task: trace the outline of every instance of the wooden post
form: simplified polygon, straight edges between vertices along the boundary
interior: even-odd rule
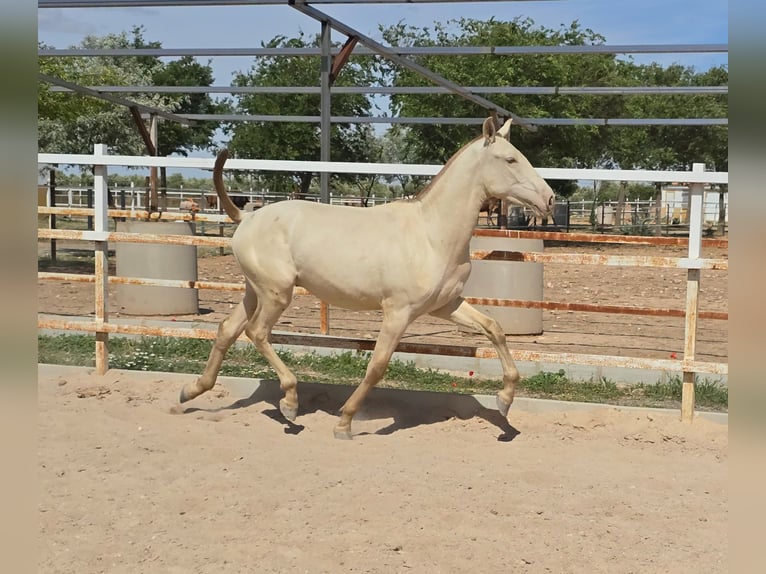
[[[106,240],[101,241],[97,240],[95,244],[95,320],[97,324],[105,324],[108,320],[108,244]],[[105,234],[108,232],[108,197],[107,170],[105,165],[94,165],[94,188],[95,204],[94,231]],[[96,331],[96,338],[95,361],[97,374],[102,375],[106,373],[109,368],[108,351],[108,333],[101,331]],[[103,144],[94,144],[94,156],[106,156],[107,146]]]
[[[321,334],[325,335],[329,335],[329,305],[324,301],[320,301],[320,330]]]
[[[699,290],[701,269],[689,269],[687,273],[687,291],[685,325],[684,360],[694,360],[695,356]],[[692,183],[689,188],[689,226],[688,258],[692,261],[700,259],[702,234],[704,183]],[[681,418],[684,422],[691,423],[694,417],[695,395],[695,372],[685,372],[683,374]],[[692,172],[700,173],[705,171],[704,164],[694,163]]]

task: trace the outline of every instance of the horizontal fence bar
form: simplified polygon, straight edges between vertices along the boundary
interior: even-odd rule
[[[121,7],[163,7],[220,6],[248,6],[289,5],[293,0],[38,0],[38,8],[82,8]],[[311,0],[311,4],[324,5],[354,4],[371,5],[378,4],[435,3],[467,2],[466,0]],[[477,2],[522,2],[535,0],[471,0]]]
[[[108,284],[127,285],[136,285],[181,288],[216,290],[224,291],[245,292],[245,287],[244,283],[236,283],[190,280],[180,280],[164,279],[108,276]],[[38,272],[38,280],[46,280],[72,282],[95,283],[95,275],[68,273]]]
[[[525,117],[524,121],[541,126],[655,126],[659,125],[672,126],[728,126],[728,118],[553,118]],[[479,125],[487,118],[451,117],[414,117],[392,116],[330,116],[330,123],[357,124],[417,124],[440,125]],[[317,115],[236,114],[204,114],[182,113],[177,116],[191,121],[250,122],[321,123],[322,117]]]
[[[473,235],[485,237],[518,238],[539,239],[554,241],[593,243],[635,244],[642,245],[688,246],[688,237],[673,237],[639,236],[559,232],[487,229],[475,229]],[[719,247],[728,248],[729,239],[702,239],[702,247]]]
[[[551,254],[531,252],[529,253],[512,251],[490,250],[476,250],[471,252],[471,259],[482,260],[572,264],[583,265],[630,266],[693,269],[728,270],[728,260],[722,259],[697,259],[653,256],[599,255],[587,254]]]
[[[635,266],[692,269],[728,270],[728,261],[723,259],[696,259],[665,257],[608,255],[527,253],[514,251],[484,250],[471,251],[471,259],[484,260],[520,261],[543,263],[585,264],[619,266]],[[106,241],[134,243],[160,243],[175,245],[191,245],[215,247],[229,247],[232,239],[224,237],[190,236],[159,234],[143,234],[119,232],[102,232],[78,230],[42,229],[38,230],[38,239],[60,239]]]
[[[628,244],[645,245],[688,246],[688,237],[673,237],[639,236],[566,232],[531,231],[521,230],[481,229],[477,228],[473,231],[474,236],[490,237],[538,239],[567,242]],[[143,210],[108,209],[108,216],[165,221],[179,221],[225,223],[233,224],[232,220],[225,214],[196,213],[196,214],[165,211],[161,212],[150,212]],[[94,216],[95,210],[90,208],[48,207],[38,206],[38,215]],[[702,240],[702,247],[709,247],[728,248],[729,239],[715,239],[707,238]]]
[[[510,351],[514,360],[523,361],[646,369],[654,369],[724,375],[728,375],[728,364],[714,363],[691,360],[676,360],[565,353],[547,353],[528,351]],[[217,329],[162,327],[38,318],[38,329],[65,330],[99,333],[205,339],[216,339]],[[269,340],[274,344],[278,344],[348,349],[360,351],[373,351],[375,340],[279,332],[273,332]],[[474,346],[436,345],[422,343],[402,342],[396,348],[396,352],[445,355],[489,359],[497,359],[497,354],[494,349]],[[242,335],[238,339],[245,341],[249,340]]]
[[[189,213],[178,211],[151,212],[141,209],[107,209],[107,216],[113,218],[125,218],[158,221],[186,221],[191,222],[234,223],[227,215],[215,213]],[[38,215],[90,216],[94,216],[95,208],[85,208],[55,207],[39,206]]]
[[[687,315],[684,309],[654,308],[647,308],[627,306],[601,305],[548,301],[534,301],[469,297],[463,297],[469,304],[505,307],[567,311],[571,311],[616,314],[683,318]],[[700,319],[723,320],[728,320],[728,313],[724,312],[701,311],[697,313]]]
[[[489,55],[562,55],[585,54],[650,54],[729,53],[728,43],[688,43],[686,44],[624,44],[566,45],[502,46],[387,46],[388,50],[397,55],[405,56],[410,55],[466,56]],[[320,47],[291,48],[287,47],[262,47],[258,48],[46,48],[37,49],[39,57],[96,57],[100,56],[115,57],[136,57],[149,56],[154,57],[193,56],[204,57],[221,56],[225,57],[318,56],[323,55]],[[380,55],[376,50],[362,46],[356,46],[351,56],[363,56]],[[341,47],[331,47],[330,53],[337,56],[341,51]],[[107,1],[98,0],[98,4],[103,4]]]
[[[190,236],[163,234],[144,234],[120,232],[105,232],[78,230],[44,229],[38,229],[38,238],[43,239],[83,240],[88,241],[106,241],[132,243],[154,243],[176,245],[192,245],[212,247],[230,247],[231,238],[224,237]]]
[[[533,301],[490,298],[464,297],[468,303],[479,305],[520,308],[604,313],[634,315],[673,317],[685,317],[685,309],[667,309],[573,303],[546,301]],[[175,280],[109,276],[108,284],[120,284],[216,290],[240,292],[246,291],[243,283],[234,283],[188,280]],[[95,275],[66,273],[38,272],[38,280],[91,283],[95,283]],[[728,320],[728,312],[710,312],[700,311],[697,316],[702,319]],[[294,294],[311,295],[308,291],[302,288],[296,288]]]
[[[535,95],[718,95],[725,95],[729,93],[728,85],[719,86],[651,86],[609,87],[547,86],[468,86],[464,88],[472,93],[483,94]],[[321,94],[321,88],[317,86],[163,86],[141,85],[123,86],[104,85],[100,86],[85,86],[91,90],[106,93],[122,93],[205,94],[211,93],[226,94]],[[332,86],[330,90],[332,94],[407,94],[414,95],[437,94],[455,94],[449,89],[437,86]],[[48,89],[52,92],[74,92],[69,88],[53,85]]]
[[[227,159],[226,169],[256,171],[260,170],[264,171],[348,173],[385,175],[419,175],[434,176],[444,167],[440,165],[389,163],[369,163],[239,159]],[[616,181],[671,182],[728,184],[728,172],[712,172],[641,170],[546,168],[535,168],[541,177],[548,179]],[[204,169],[212,171],[215,159],[211,158],[112,155],[100,156],[80,154],[38,153],[38,164],[99,165],[130,167],[159,167]]]

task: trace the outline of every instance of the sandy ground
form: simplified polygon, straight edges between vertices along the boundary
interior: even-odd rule
[[[509,336],[508,345],[514,349],[556,353],[564,352],[668,359],[682,356],[684,344],[684,322],[682,318],[672,318],[563,311],[543,311],[543,334]],[[662,268],[548,264],[544,266],[544,300],[553,301],[658,308],[684,309],[686,296],[686,270]],[[38,309],[39,313],[77,316],[94,316],[94,286],[88,283],[40,281],[38,285]],[[410,326],[403,340],[410,342],[488,347],[489,343],[484,336],[461,332],[451,322],[423,316]],[[546,245],[545,253],[585,253],[611,255],[645,255],[684,257],[686,252],[684,247],[579,244],[575,245]],[[376,312],[357,313],[330,308],[330,335],[375,339],[380,326],[380,314]],[[699,320],[696,359],[723,363],[728,360],[728,329],[726,320]],[[319,301],[311,296],[296,296],[276,326],[277,330],[317,334],[320,327]],[[169,320],[208,322],[216,326],[241,298],[241,293],[204,290],[200,293],[200,314],[164,317]],[[702,271],[700,311],[728,311],[728,271]],[[211,281],[242,282],[238,266],[231,255],[222,256],[209,255],[198,258],[198,279]],[[727,259],[726,249],[703,249],[703,258]],[[112,317],[125,314],[117,305],[113,286],[110,297]],[[71,266],[58,265],[47,270],[73,272]],[[48,242],[39,242],[39,254],[46,256]],[[66,256],[66,243],[59,250]]]
[[[354,441],[332,439],[338,405],[331,400],[303,406],[296,424],[288,426],[278,415],[273,400],[255,396],[239,399],[221,385],[172,414],[179,388],[190,376],[112,371],[98,378],[85,369],[40,367],[39,376],[39,571],[49,573],[284,573],[463,573],[467,572],[562,573],[715,573],[728,571],[727,426],[699,419],[685,426],[672,414],[598,408],[583,412],[533,413],[512,407],[512,432],[503,434],[495,410],[464,419],[438,409],[407,409],[406,404],[387,405],[371,397],[366,414],[354,422]]]

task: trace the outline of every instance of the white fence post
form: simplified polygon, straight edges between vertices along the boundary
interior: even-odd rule
[[[94,252],[95,262],[95,320],[97,324],[105,324],[108,320],[108,242],[104,240],[96,240]],[[108,190],[106,165],[103,163],[94,165],[94,231],[105,235],[108,231]],[[96,345],[95,354],[96,370],[98,374],[105,374],[109,367],[108,352],[108,333],[101,331],[96,331]],[[103,144],[94,144],[94,156],[107,156],[107,146]]]
[[[687,291],[685,325],[684,360],[690,361],[694,360],[695,356],[698,308],[701,269],[690,268],[687,273]],[[704,214],[703,204],[704,196],[704,183],[692,183],[689,188],[689,229],[688,256],[690,260],[699,260],[701,253],[702,230]],[[684,371],[683,376],[681,417],[684,422],[692,422],[694,416],[695,394],[695,383],[696,373]],[[705,171],[705,165],[701,163],[694,163],[692,171],[698,173]]]

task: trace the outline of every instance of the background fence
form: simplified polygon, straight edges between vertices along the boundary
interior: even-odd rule
[[[705,183],[728,184],[728,173],[705,172],[703,164],[695,164],[691,172],[604,170],[538,169],[542,177],[550,179],[645,181],[682,181],[688,183],[688,237],[646,237],[537,231],[477,230],[476,234],[584,242],[639,243],[654,245],[688,245],[687,257],[673,257],[532,253],[508,251],[472,252],[473,259],[528,261],[543,263],[571,263],[587,265],[644,266],[687,270],[686,304],[684,309],[660,309],[504,299],[468,298],[471,303],[498,306],[685,317],[684,351],[681,359],[657,359],[618,356],[512,351],[515,360],[540,361],[587,365],[603,365],[683,372],[682,419],[691,421],[694,413],[695,373],[728,374],[728,364],[695,360],[697,320],[701,318],[728,320],[728,313],[700,313],[698,306],[700,270],[728,270],[728,260],[701,258],[702,244],[726,246],[726,240],[703,238]],[[43,164],[94,165],[93,207],[41,207],[37,210],[44,215],[80,214],[92,217],[92,230],[38,229],[38,238],[94,241],[95,274],[38,273],[40,280],[86,281],[95,283],[94,321],[38,319],[38,327],[96,333],[96,367],[99,374],[108,371],[108,337],[109,333],[198,338],[215,338],[214,330],[140,326],[108,323],[108,285],[116,283],[202,289],[243,290],[243,285],[212,282],[163,280],[134,277],[109,277],[108,272],[108,242],[157,243],[227,247],[230,241],[227,237],[190,236],[127,233],[108,230],[110,217],[127,217],[174,220],[195,220],[216,223],[230,221],[222,214],[149,213],[137,208],[109,210],[109,190],[107,186],[107,166],[212,168],[213,158],[106,156],[106,146],[96,145],[93,155],[69,154],[39,154],[38,162]],[[425,175],[435,175],[442,166],[403,164],[356,164],[341,162],[307,162],[233,159],[227,162],[227,169]],[[274,334],[272,341],[279,344],[295,344],[364,350],[371,350],[375,341],[322,336],[330,331],[327,306],[323,305],[321,335]],[[403,343],[396,350],[403,352],[442,354],[488,358],[497,357],[492,348],[469,348]]]

